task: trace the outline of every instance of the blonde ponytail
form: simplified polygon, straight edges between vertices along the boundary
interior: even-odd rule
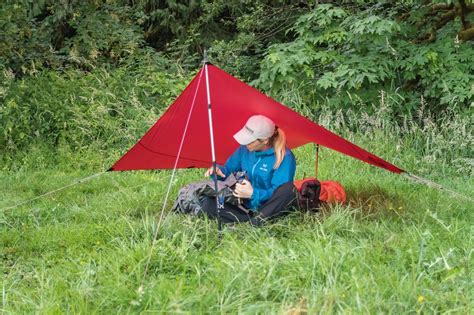
[[[273,169],[278,169],[282,162],[285,156],[286,150],[286,138],[285,134],[283,130],[277,127],[276,128],[275,133],[272,137],[272,141],[276,157],[276,160]]]

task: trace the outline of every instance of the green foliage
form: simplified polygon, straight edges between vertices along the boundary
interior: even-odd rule
[[[143,35],[138,25],[134,25],[126,21],[130,13],[126,10],[114,9],[99,11],[81,12],[78,17],[69,22],[69,26],[75,30],[75,36],[65,40],[64,46],[59,52],[67,55],[70,60],[79,64],[90,67],[107,61],[116,62],[123,62],[138,53],[138,49],[143,46],[144,42]]]
[[[32,78],[24,78],[3,88],[1,99],[4,105],[0,109],[0,125],[3,131],[0,140],[0,145],[5,153],[23,149],[36,142],[43,142],[55,146],[63,144],[77,150],[87,147],[94,147],[104,149],[116,148],[129,145],[149,127],[183,89],[189,78],[181,75],[164,60],[154,57],[147,59],[143,58],[140,64],[111,72],[103,70],[96,70],[86,75],[81,72],[70,70],[60,74],[53,72],[44,72]]]
[[[119,64],[139,53],[138,49],[144,46],[143,34],[139,26],[132,23],[132,12],[129,7],[122,7],[104,4],[99,1],[70,1],[66,5],[61,2],[44,0],[36,2],[22,1],[8,1],[0,10],[2,29],[5,29],[0,47],[0,62],[19,74],[34,74],[43,69],[62,69],[69,66],[89,71],[98,65]]]
[[[390,10],[382,10],[380,3],[375,2],[362,8],[342,4],[338,6],[331,4],[316,5],[310,12],[301,15],[290,31],[297,34],[295,39],[286,43],[272,45],[262,63],[262,71],[256,84],[266,90],[276,94],[287,87],[300,89],[308,96],[307,101],[328,99],[329,103],[341,108],[349,108],[351,103],[346,93],[355,93],[368,104],[375,103],[379,90],[394,92],[398,91],[406,100],[401,106],[393,109],[399,113],[411,113],[418,107],[420,94],[431,104],[431,109],[454,107],[468,108],[474,99],[472,84],[474,80],[474,64],[471,59],[474,52],[472,43],[455,40],[457,31],[454,25],[446,26],[440,33],[436,41],[425,43],[412,43],[420,31],[415,26],[396,17],[396,6]],[[418,5],[412,4],[408,9],[414,10],[413,15],[417,13]],[[367,110],[371,106],[365,106],[362,110]]]
[[[43,64],[50,63],[54,60],[54,56],[49,49],[50,44],[47,35],[35,26],[35,22],[28,17],[28,11],[25,5],[16,1],[7,1],[0,6],[0,39],[0,65],[13,73],[34,74],[41,69]]]
[[[227,12],[232,12],[222,23],[231,30],[219,37],[210,37],[209,55],[213,62],[238,77],[249,82],[258,76],[260,71],[259,64],[269,45],[273,43],[286,41],[288,38],[285,32],[296,20],[301,13],[303,9],[293,2],[280,0],[266,1],[227,1],[219,0],[207,5],[205,12],[215,20]],[[218,29],[210,32],[218,33]],[[208,24],[202,27],[207,28]]]
[[[98,66],[122,65],[135,56],[140,55],[143,49],[152,48],[166,53],[186,67],[195,68],[199,62],[204,49],[211,48],[211,54],[216,62],[221,61],[228,63],[229,68],[235,68],[245,77],[257,77],[255,66],[269,43],[284,40],[284,30],[290,26],[301,9],[291,1],[274,0],[256,1],[181,1],[169,0],[160,2],[147,0],[131,1],[122,0],[104,1],[84,1],[72,0],[65,2],[46,0],[39,1],[9,0],[0,10],[1,25],[5,30],[0,47],[0,62],[11,68],[15,74],[33,74],[44,68],[55,69],[71,67],[89,71]]]
[[[50,0],[32,1],[8,0],[0,10],[2,32],[0,46],[0,63],[17,77],[24,75],[34,75],[42,71],[72,69],[91,71],[97,67],[109,69],[129,65],[158,50],[187,70],[195,69],[200,61],[203,50],[208,48],[211,61],[246,81],[254,81],[255,85],[275,95],[288,88],[300,89],[308,103],[325,102],[338,108],[350,108],[352,102],[347,97],[348,92],[364,100],[361,110],[368,110],[376,101],[380,90],[401,95],[405,101],[393,111],[397,114],[412,113],[418,108],[420,96],[424,97],[433,111],[455,107],[465,110],[471,106],[474,96],[472,87],[474,68],[471,58],[474,52],[471,40],[460,40],[460,31],[474,24],[472,4],[467,2],[465,12],[461,13],[461,1],[436,1],[421,3],[414,1],[353,1],[336,3],[298,3],[281,0],[241,1],[163,1],[139,0],[85,1],[71,0],[64,3]]]

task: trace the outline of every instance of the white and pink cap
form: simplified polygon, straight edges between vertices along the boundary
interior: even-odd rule
[[[275,130],[275,125],[273,121],[266,117],[262,115],[254,115],[248,119],[244,127],[233,136],[236,141],[241,145],[245,145],[249,144],[258,139],[265,139],[269,138],[274,134]]]

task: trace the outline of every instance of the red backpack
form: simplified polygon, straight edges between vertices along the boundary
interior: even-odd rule
[[[330,203],[345,203],[346,199],[346,193],[343,187],[339,182],[333,181],[320,181],[314,178],[308,178],[300,180],[295,180],[294,184],[298,192],[298,205],[301,210],[317,211],[321,202]]]

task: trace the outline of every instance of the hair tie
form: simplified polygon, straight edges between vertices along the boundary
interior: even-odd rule
[[[279,134],[279,130],[278,132],[279,127],[277,126],[275,126],[274,132],[272,136],[272,138],[277,137]]]

